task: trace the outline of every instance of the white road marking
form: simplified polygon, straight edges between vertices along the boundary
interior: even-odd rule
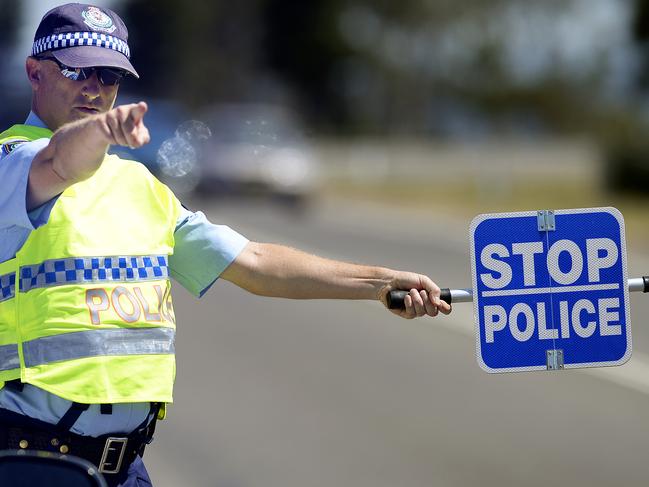
[[[649,355],[645,353],[634,351],[630,360],[622,366],[575,369],[554,373],[584,373],[634,391],[649,395]],[[442,326],[447,329],[474,339],[475,335],[473,311],[473,306],[464,303],[455,305],[451,315],[435,318],[435,326]],[[380,226],[374,226],[374,221],[370,218],[364,218],[362,231],[365,235],[371,234],[377,238],[385,238],[391,234],[385,232]],[[436,236],[445,244],[457,247],[463,239],[460,232],[454,229],[452,231],[440,232]],[[239,230],[250,230],[249,235],[262,233],[268,241],[280,242],[284,240],[281,236],[270,235],[269,232],[262,232],[258,229],[246,228],[242,225]],[[431,236],[414,234],[412,235],[400,235],[401,239],[407,241],[421,241]],[[336,220],[330,223],[341,229],[341,222],[349,220],[349,216],[343,212],[337,214]],[[297,246],[303,245],[302,249],[315,252],[325,251],[305,242],[291,242]],[[643,255],[635,255],[631,254],[630,260],[642,265],[649,264],[649,260]],[[350,233],[356,233],[358,229],[348,221]],[[365,304],[369,306],[377,306],[377,304],[368,300]],[[344,258],[344,256],[330,255],[331,258]],[[438,244],[437,237],[433,243]],[[354,215],[355,220],[359,215]],[[370,215],[373,212],[367,210]]]
[[[644,394],[649,395],[649,355],[635,350],[630,359],[626,364],[619,366],[577,369],[555,372],[553,373],[568,373],[575,372],[587,374],[631,390]],[[435,318],[435,326],[440,326],[457,333],[474,338],[475,334],[475,329],[472,306],[462,304],[455,305],[451,316]]]

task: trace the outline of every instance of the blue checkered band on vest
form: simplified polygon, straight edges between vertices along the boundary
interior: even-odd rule
[[[15,274],[0,275],[0,302],[13,298],[15,294]]]
[[[34,42],[32,50],[32,57],[46,51],[79,46],[93,46],[115,50],[123,54],[130,59],[130,50],[127,42],[119,38],[109,35],[93,32],[72,32],[52,35],[38,39]]]
[[[122,282],[129,282],[167,279],[169,275],[168,266],[168,255],[154,255],[152,256],[119,256],[72,258],[48,260],[40,264],[20,267],[20,292],[27,292],[32,289],[49,287],[70,284],[103,282],[107,281]]]

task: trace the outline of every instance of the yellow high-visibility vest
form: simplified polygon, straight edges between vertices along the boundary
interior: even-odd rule
[[[0,387],[8,380],[18,379],[69,400],[82,403],[172,402],[172,391],[175,374],[175,320],[170,293],[169,255],[173,253],[175,227],[181,206],[171,191],[154,177],[143,165],[109,154],[93,176],[66,189],[56,201],[46,224],[33,231],[15,257],[0,264]],[[17,124],[0,135],[0,146],[13,148],[10,143],[52,136],[50,130]]]

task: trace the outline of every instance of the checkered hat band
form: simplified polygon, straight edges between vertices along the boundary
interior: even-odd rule
[[[135,282],[167,279],[169,275],[167,255],[153,255],[149,256],[117,256],[72,258],[48,260],[40,264],[24,266],[19,269],[20,281],[20,292],[24,293],[37,288],[44,288],[62,285],[107,282]]]
[[[15,295],[15,283],[16,277],[14,273],[10,274],[0,275],[0,302],[5,301],[14,297]]]
[[[114,50],[120,52],[130,59],[130,50],[127,42],[119,38],[110,35],[93,32],[74,32],[70,33],[64,33],[52,35],[38,39],[33,43],[32,54],[34,56],[46,51],[79,46],[95,46]]]

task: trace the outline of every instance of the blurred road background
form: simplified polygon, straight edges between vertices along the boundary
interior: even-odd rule
[[[120,12],[129,27],[133,61],[142,79],[123,83],[119,101],[147,100],[152,143],[141,150],[121,154],[141,161],[172,187],[190,208],[203,210],[213,222],[228,224],[253,240],[283,243],[329,257],[425,272],[445,287],[470,286],[468,224],[479,213],[614,205],[625,215],[631,276],[649,275],[649,226],[645,211],[649,205],[648,0],[466,0],[458,3],[441,0],[344,0],[216,2],[117,0],[96,2]],[[155,485],[223,487],[544,486],[557,483],[581,486],[644,485],[649,474],[649,322],[649,298],[631,294],[634,355],[624,367],[490,376],[476,365],[472,307],[458,304],[450,317],[403,322],[373,302],[301,302],[256,298],[221,281],[203,298],[197,301],[176,285],[174,300],[179,323],[177,398],[146,456]],[[41,0],[0,0],[3,28],[0,32],[0,122],[3,127],[23,121],[29,111],[29,90],[23,67],[37,22],[56,2]]]
[[[544,486],[557,481],[580,486],[644,485],[649,471],[645,455],[649,447],[649,354],[649,328],[646,321],[649,299],[632,294],[635,354],[626,366],[587,372],[533,373],[492,376],[482,372],[476,364],[471,305],[457,304],[451,317],[404,322],[386,313],[377,303],[324,301],[302,302],[255,298],[221,281],[200,303],[180,290],[175,297],[176,312],[182,319],[177,345],[178,373],[175,404],[159,427],[158,440],[146,455],[157,485],[164,486],[397,486]],[[252,238],[289,243],[326,256],[420,270],[451,286],[463,286],[470,280],[466,231],[432,212],[409,215],[335,202],[321,206],[302,221],[263,204],[203,205],[212,217],[234,224]],[[631,256],[631,266],[649,265],[649,260]]]

